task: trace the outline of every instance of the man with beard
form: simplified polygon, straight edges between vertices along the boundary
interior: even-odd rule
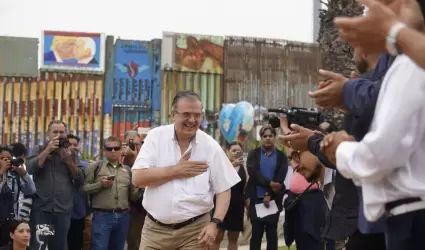
[[[329,80],[325,83],[318,84],[320,89],[310,94],[320,105],[335,107],[344,107],[346,113],[344,127],[349,131],[357,138],[361,139],[368,130],[373,114],[379,85],[392,62],[393,58],[387,54],[381,55],[371,53],[367,54],[363,53],[360,49],[356,48],[354,59],[359,72],[361,75],[350,80],[339,74],[327,71],[320,71],[321,74]],[[337,240],[336,250],[344,248],[345,240],[350,238],[345,246],[346,250],[365,249],[363,250],[371,249],[376,250],[381,249],[385,250],[385,241],[383,233],[384,229],[383,220],[376,223],[368,223],[364,217],[363,208],[361,201],[362,194],[360,189],[357,189],[352,181],[345,178],[337,171],[335,178],[335,184],[336,194],[333,204],[328,222],[324,232],[326,238]],[[305,151],[307,146],[311,152],[319,157],[322,162],[327,159],[320,151],[320,143],[324,135],[316,134],[312,131],[296,126],[292,130],[299,132],[293,135],[285,136],[282,139],[285,144],[291,141],[291,146],[296,149]],[[376,62],[379,56],[379,60],[376,65]]]
[[[288,196],[284,203],[285,210],[284,232],[286,245],[290,245],[294,240],[298,250],[323,250],[323,242],[321,236],[321,231],[326,222],[326,216],[329,212],[330,207],[334,193],[333,184],[333,179],[334,171],[323,167],[317,159],[312,162],[312,157],[306,154],[308,153],[312,156],[315,156],[308,152],[299,152],[287,147],[287,153],[290,164],[294,172],[290,180]],[[301,170],[306,170],[312,168],[311,174],[302,174],[298,172]],[[326,249],[334,249],[332,241],[328,241]],[[303,157],[301,161],[301,154]]]

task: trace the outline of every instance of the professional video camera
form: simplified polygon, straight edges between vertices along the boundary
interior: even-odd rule
[[[268,112],[271,113],[284,114],[289,124],[287,125],[296,124],[305,127],[318,127],[324,120],[321,114],[321,112],[315,109],[311,109],[295,107],[288,109],[284,108],[278,109],[268,109]],[[280,121],[278,117],[274,115],[269,115],[264,119],[268,119],[270,125],[274,128],[280,128]]]

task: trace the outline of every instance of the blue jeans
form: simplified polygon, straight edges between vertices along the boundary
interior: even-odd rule
[[[93,215],[91,231],[91,242],[92,250],[123,250],[129,228],[129,212],[124,212],[120,213],[106,212],[95,211]]]

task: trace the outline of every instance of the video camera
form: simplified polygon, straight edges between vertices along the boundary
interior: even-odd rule
[[[295,107],[288,109],[284,108],[278,109],[268,109],[268,112],[271,113],[284,114],[289,124],[287,125],[295,124],[299,125],[303,127],[318,127],[324,120],[321,114],[321,112],[315,109],[311,109]],[[269,115],[266,119],[268,119],[270,125],[274,128],[280,128],[280,121],[279,117],[273,115]]]

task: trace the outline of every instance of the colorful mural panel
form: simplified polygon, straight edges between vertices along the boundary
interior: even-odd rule
[[[102,123],[103,82],[101,77],[90,75],[71,74],[59,73],[44,73],[41,78],[26,78],[0,77],[0,96],[3,100],[0,104],[0,109],[5,111],[0,114],[0,141],[3,145],[15,142],[21,142],[31,149],[36,145],[43,145],[46,139],[47,124],[52,120],[63,120],[68,126],[69,132],[79,136],[81,139],[82,150],[86,156],[95,156],[99,154],[102,141],[101,139]]]
[[[54,31],[43,31],[40,39],[39,52],[39,65],[40,69],[45,70],[63,71],[84,72],[98,73],[102,74],[104,72],[105,56],[105,35],[98,33],[85,33]]]
[[[126,130],[137,130],[141,128],[148,128],[159,124],[160,94],[160,40],[148,41],[117,40],[114,49],[114,59],[113,66],[114,75],[111,84],[111,93],[106,98],[104,111],[107,116],[112,115],[112,134],[122,138]]]
[[[224,43],[223,37],[215,36],[197,35],[175,34],[175,67],[183,71],[199,72],[221,74],[223,73]]]

